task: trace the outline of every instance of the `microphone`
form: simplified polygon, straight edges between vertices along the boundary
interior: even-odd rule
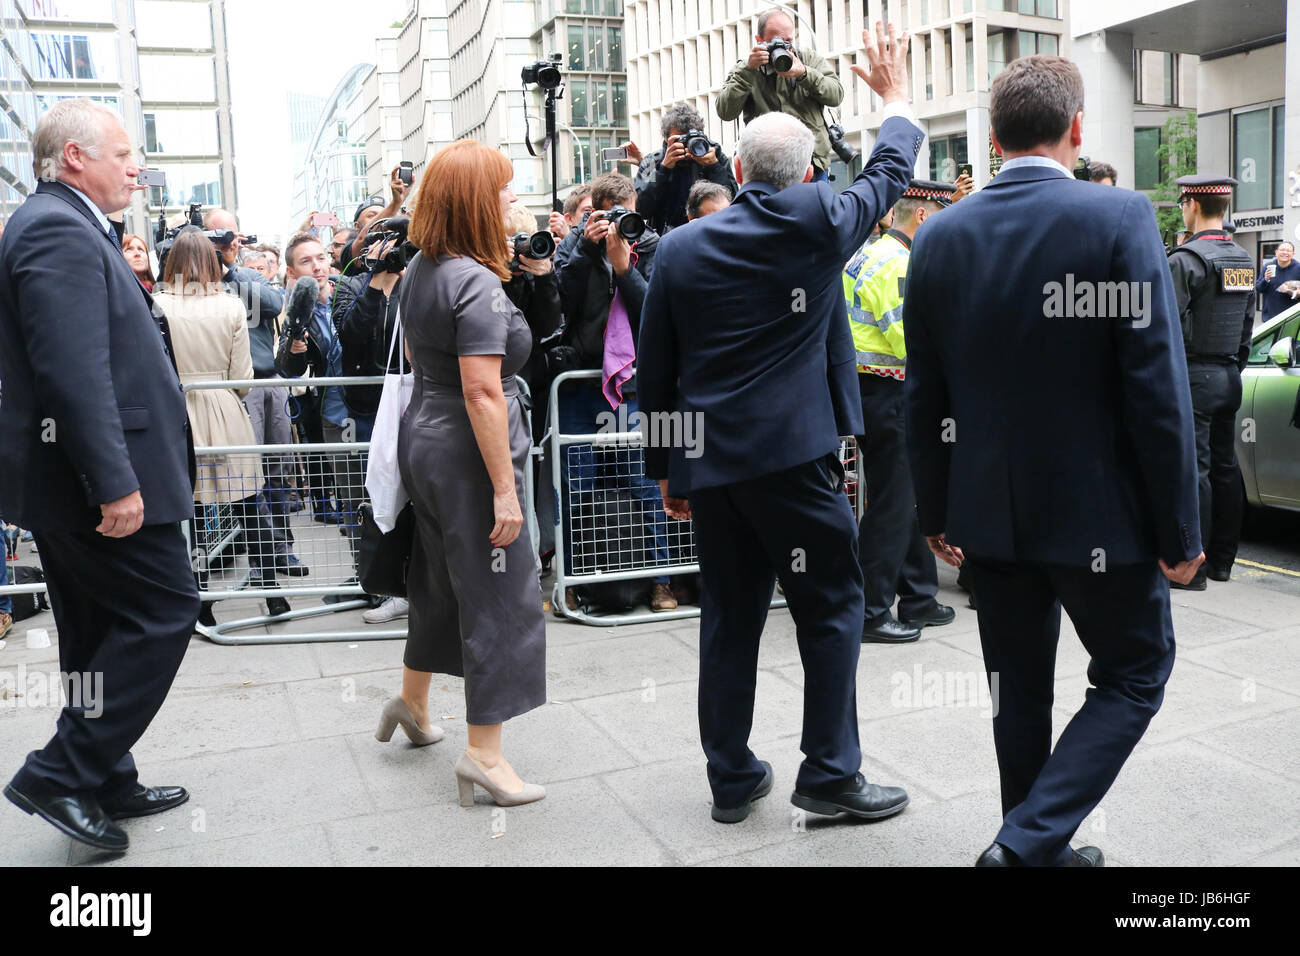
[[[310,276],[302,276],[297,279],[292,289],[286,313],[287,320],[285,332],[286,337],[293,339],[305,339],[312,316],[314,305],[319,296],[320,288],[317,280]]]

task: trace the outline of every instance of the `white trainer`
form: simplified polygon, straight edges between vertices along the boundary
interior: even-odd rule
[[[388,597],[379,607],[367,610],[362,615],[365,622],[374,624],[384,623],[408,616],[409,608],[409,600],[399,597]]]

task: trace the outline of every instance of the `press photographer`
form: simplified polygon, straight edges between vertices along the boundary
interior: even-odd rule
[[[795,49],[794,44],[795,27],[791,14],[780,8],[772,8],[758,18],[756,43],[746,60],[739,61],[729,74],[717,97],[716,112],[722,120],[733,120],[742,115],[746,124],[764,113],[778,111],[795,115],[814,135],[814,181],[825,181],[831,160],[832,140],[825,121],[824,108],[839,106],[844,96],[843,87],[825,59],[811,49]]]
[[[704,180],[723,186],[734,196],[736,184],[728,161],[720,146],[705,135],[703,117],[690,105],[677,105],[665,112],[661,125],[664,143],[661,148],[643,160],[636,175],[637,209],[654,231],[663,234],[687,221],[687,197],[694,183]]]

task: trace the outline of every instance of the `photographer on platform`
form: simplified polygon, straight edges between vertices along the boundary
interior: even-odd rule
[[[815,169],[813,181],[825,181],[831,160],[832,144],[825,120],[824,107],[838,107],[844,98],[843,87],[825,59],[811,49],[795,50],[794,45],[795,26],[791,14],[780,8],[771,8],[758,18],[756,43],[746,60],[739,61],[729,74],[717,97],[716,112],[722,120],[733,120],[742,115],[745,123],[768,112],[784,112],[796,116],[814,135],[813,165]]]
[[[661,124],[664,141],[663,147],[643,160],[636,175],[637,208],[654,230],[662,234],[687,222],[687,196],[695,182],[705,180],[724,186],[733,197],[737,187],[728,161],[719,144],[708,139],[704,132],[704,120],[690,105],[677,105],[666,111]]]

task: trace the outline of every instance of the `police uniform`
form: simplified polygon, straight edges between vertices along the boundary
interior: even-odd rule
[[[1204,590],[1207,577],[1226,582],[1237,551],[1242,517],[1241,480],[1234,449],[1235,418],[1243,396],[1240,375],[1249,353],[1255,310],[1254,296],[1255,270],[1250,254],[1233,242],[1228,231],[1221,228],[1198,231],[1170,253],[1169,260],[1183,333],[1195,423],[1201,533],[1207,561],[1189,585],[1173,587]],[[1230,194],[1237,181],[1231,177],[1189,176],[1178,178],[1182,198]]]
[[[859,557],[864,580],[865,606],[863,641],[898,644],[918,639],[921,626],[950,623],[954,616],[952,609],[937,603],[937,568],[917,522],[915,496],[904,436],[904,385],[907,357],[901,313],[912,238],[892,227],[860,249],[845,267],[843,281],[849,321],[856,349],[865,434],[857,437],[866,485],[866,506],[859,528]],[[950,205],[955,186],[915,178],[903,194],[903,199],[927,199],[944,206]],[[891,614],[896,597],[900,624]]]

